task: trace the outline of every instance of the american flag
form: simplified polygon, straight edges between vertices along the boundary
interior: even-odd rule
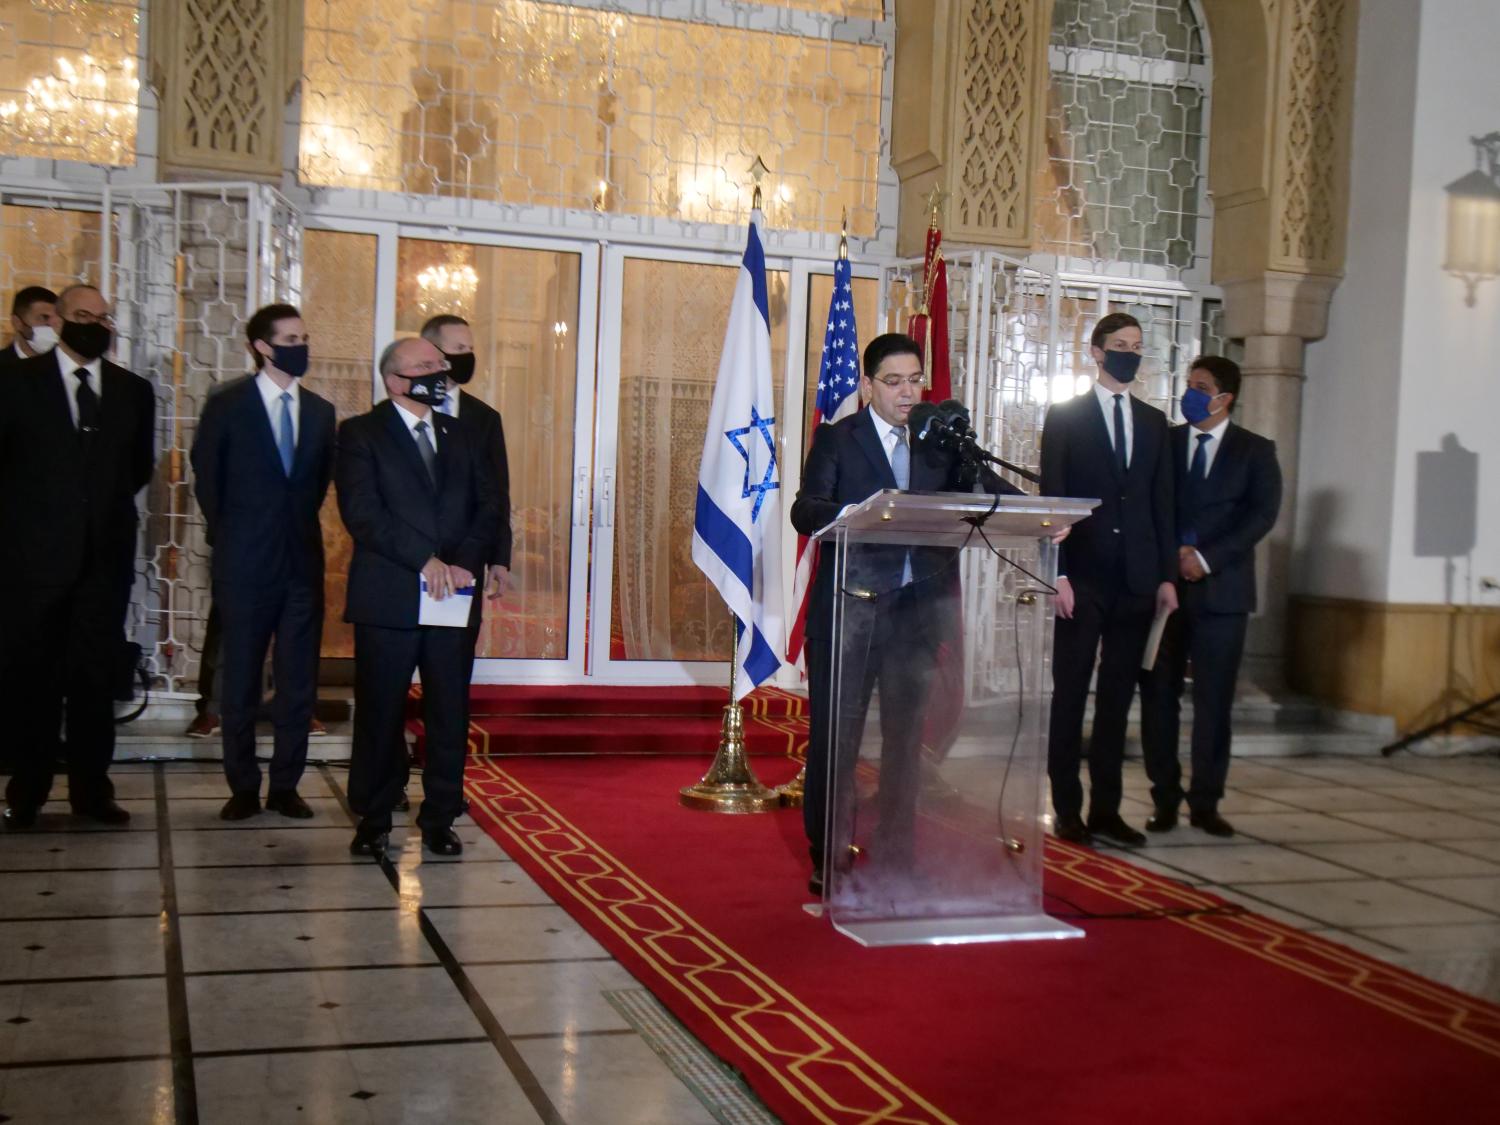
[[[842,245],[839,258],[835,263],[833,285],[814,407],[813,430],[821,423],[837,421],[855,412],[859,406],[858,388],[860,373],[860,359],[852,296],[852,268]],[[801,666],[806,616],[815,563],[816,547],[807,537],[798,536],[792,603],[796,612],[789,636],[787,658],[789,663]]]

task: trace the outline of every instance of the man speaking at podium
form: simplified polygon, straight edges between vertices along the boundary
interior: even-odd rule
[[[845,666],[845,721],[860,726],[874,686],[879,685],[881,734],[880,819],[882,846],[898,851],[912,847],[920,737],[937,648],[958,617],[957,578],[950,551],[877,548],[862,551],[864,565],[846,580],[873,598],[863,675]],[[922,492],[969,491],[975,475],[956,453],[908,433],[908,418],[921,399],[925,379],[920,346],[907,335],[892,333],[874,338],[864,350],[860,394],[869,409],[817,428],[804,467],[801,486],[791,510],[791,523],[799,533],[811,536],[837,519],[844,510],[887,488]],[[832,714],[833,620],[838,564],[831,550],[821,557],[808,608],[805,646],[811,710],[803,817],[813,865],[810,892],[822,895]],[[1018,494],[1018,490],[985,468],[978,475],[985,491]],[[860,742],[857,734],[842,741],[851,749]],[[853,769],[853,753],[843,767]]]

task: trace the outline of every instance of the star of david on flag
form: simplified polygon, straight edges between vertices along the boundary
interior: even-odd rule
[[[779,669],[785,641],[781,557],[782,495],[777,461],[768,296],[763,247],[760,236],[761,215],[757,209],[752,215],[746,246],[733,298],[706,432],[698,484],[692,546],[692,559],[715,586],[736,618],[738,667],[733,696],[738,701]]]

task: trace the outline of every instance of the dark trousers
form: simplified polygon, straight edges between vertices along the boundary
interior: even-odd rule
[[[473,633],[470,629],[427,626],[403,629],[355,625],[356,684],[352,757],[349,778],[350,806],[370,829],[387,829],[409,772],[405,733],[406,702],[414,670],[421,670],[426,759],[423,774],[424,799],[416,821],[425,831],[446,828],[462,811],[462,787],[469,714],[467,670],[473,659]]]
[[[196,706],[199,714],[220,715],[223,691],[222,622],[216,598],[211,603],[205,629],[198,680],[199,699]]]
[[[262,669],[274,637],[272,665],[276,689],[270,709],[275,735],[269,782],[270,792],[296,789],[306,765],[309,726],[316,702],[323,608],[323,590],[305,581],[294,580],[262,588],[215,589],[214,610],[220,621],[221,698],[220,705],[224,769],[230,789],[235,793],[258,793],[262,774],[255,755],[255,729],[262,699]]]
[[[1193,719],[1191,739],[1191,780],[1186,798],[1192,813],[1215,812],[1224,791],[1231,754],[1231,712],[1246,635],[1248,614],[1210,614],[1194,607],[1191,591],[1183,590],[1183,607],[1169,620],[1155,668],[1141,675],[1143,752],[1156,806],[1176,808],[1183,796],[1178,750],[1180,705],[1189,660],[1193,669]]]
[[[872,692],[878,685],[881,750],[877,806],[879,859],[899,862],[909,857],[914,844],[915,817],[920,775],[920,743],[935,662],[930,623],[922,615],[935,613],[932,598],[924,599],[911,586],[872,603],[847,600],[843,625],[837,753],[831,753],[834,731],[833,669],[834,650],[832,637],[808,638],[805,648],[810,696],[810,722],[803,814],[814,866],[822,866],[830,831],[844,843],[852,837],[853,823],[832,823],[853,810],[852,788]],[[836,770],[841,809],[830,808]]]
[[[29,587],[12,601],[7,629],[14,629],[13,667],[17,699],[24,701],[18,724],[21,733],[15,751],[15,770],[6,788],[7,802],[16,806],[37,807],[47,801],[62,745],[59,732],[66,721],[66,755],[71,805],[83,809],[112,799],[114,790],[108,774],[115,747],[114,678],[123,640],[131,580],[129,569],[104,565],[93,559],[73,584],[56,587]]]
[[[1081,816],[1084,794],[1080,777],[1083,720],[1097,655],[1098,675],[1093,726],[1089,741],[1090,815],[1118,814],[1122,795],[1122,767],[1128,714],[1154,611],[1154,597],[1133,595],[1121,589],[1075,583],[1075,616],[1055,621],[1053,683],[1048,746],[1048,767],[1054,810],[1059,818]]]

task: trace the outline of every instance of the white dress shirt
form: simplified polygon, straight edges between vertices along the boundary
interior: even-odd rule
[[[897,443],[896,432],[898,428],[906,432],[906,427],[897,427],[890,424],[871,408],[871,416],[888,461],[894,469],[894,453]],[[907,441],[910,454],[910,438],[908,432]]]
[[[272,433],[279,445],[281,426],[281,413],[282,405],[280,397],[284,390],[262,369],[254,378],[270,420]],[[297,381],[293,379],[285,391],[292,396],[288,406],[291,415],[294,448],[300,435],[300,398]]]
[[[438,443],[438,435],[434,412],[430,410],[426,418],[420,418],[407,410],[399,404],[392,402],[411,435],[413,441],[419,443],[416,427],[419,423],[426,422],[426,428],[425,433],[436,453]]]
[[[102,408],[103,390],[101,374],[102,361],[98,358],[83,364],[76,363],[64,354],[62,348],[58,347],[54,349],[67,402],[75,429],[79,427],[79,412],[77,400],[77,393],[83,382],[74,373],[81,367],[89,372],[89,384]]]
[[[1111,437],[1112,449],[1117,449],[1119,444],[1119,435],[1114,433],[1114,398],[1117,393],[1121,396],[1120,405],[1123,413],[1125,434],[1125,465],[1129,467],[1133,453],[1133,415],[1131,397],[1128,391],[1115,392],[1104,387],[1102,383],[1095,382],[1094,391],[1104,416],[1106,427]]]
[[[460,389],[456,384],[449,386],[447,395],[444,404],[436,409],[456,419],[460,414]]]
[[[1224,419],[1210,430],[1204,431],[1195,426],[1190,427],[1188,443],[1186,467],[1190,471],[1196,451],[1200,444],[1198,440],[1200,435],[1206,434],[1212,439],[1205,444],[1205,477],[1212,472],[1212,468],[1230,420],[1227,414]]]

